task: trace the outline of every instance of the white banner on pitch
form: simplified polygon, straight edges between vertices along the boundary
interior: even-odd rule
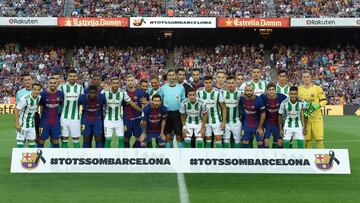
[[[350,167],[348,149],[54,149],[48,148],[44,149],[14,148],[12,157],[11,170],[12,173],[181,173],[272,173],[295,174],[350,174]]]

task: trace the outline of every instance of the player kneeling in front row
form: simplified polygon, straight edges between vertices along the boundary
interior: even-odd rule
[[[207,108],[205,104],[201,99],[197,99],[195,90],[191,88],[192,89],[188,89],[187,99],[182,101],[180,110],[181,116],[181,120],[183,127],[183,135],[185,142],[185,148],[191,148],[191,139],[193,135],[196,137],[196,148],[204,148],[204,141],[203,139],[205,135],[205,125],[207,120],[208,112]]]
[[[157,143],[158,143],[159,148],[164,148],[165,146],[166,137],[164,133],[165,126],[168,113],[167,109],[162,103],[160,95],[156,94],[152,96],[152,98],[151,102],[145,106],[144,105],[142,116],[142,120],[141,124],[142,128],[142,134],[140,138],[141,143],[141,147],[146,147],[148,142],[153,140],[151,138],[155,138]]]
[[[61,135],[60,114],[58,113],[60,110],[62,104],[63,106],[64,93],[58,90],[57,89],[57,80],[55,77],[51,77],[48,83],[49,85],[48,90],[41,92],[40,97],[41,95],[40,104],[42,108],[41,112],[40,127],[40,135],[37,146],[39,148],[43,148],[46,139],[51,138],[52,148],[59,148],[59,139]]]
[[[35,148],[36,131],[35,133],[34,116],[38,110],[40,98],[39,94],[42,86],[38,83],[34,83],[32,86],[32,92],[28,94],[23,96],[19,101],[14,111],[15,118],[16,122],[15,125],[17,132],[17,148],[23,148],[26,140],[28,140],[29,148]]]
[[[283,136],[284,148],[289,148],[290,142],[294,138],[297,142],[297,148],[304,148],[304,135],[306,135],[307,129],[307,118],[303,116],[304,109],[306,108],[306,103],[299,100],[298,93],[298,88],[294,86],[290,88],[289,97],[281,103],[279,110],[278,122],[281,138]],[[283,125],[283,115],[285,117],[285,121]],[[303,120],[302,118],[306,118]]]
[[[91,85],[87,94],[81,95],[79,99],[79,105],[83,106],[81,121],[83,139],[83,148],[90,148],[90,138],[94,135],[96,146],[96,148],[103,148],[102,138],[101,138],[103,126],[102,117],[102,112],[103,106],[106,102],[104,94],[99,94],[96,86]]]

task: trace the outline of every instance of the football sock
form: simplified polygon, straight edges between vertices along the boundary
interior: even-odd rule
[[[324,147],[323,141],[321,140],[318,141],[317,139],[316,143],[316,147],[319,149],[323,149]]]
[[[291,141],[289,144],[289,148],[293,148],[293,143]]]
[[[197,138],[196,141],[196,148],[204,148],[204,142],[202,138]]]
[[[35,142],[30,142],[29,144],[29,148],[35,148]]]
[[[24,142],[18,141],[16,145],[17,148],[24,148]]]
[[[211,148],[211,140],[206,140],[205,143],[205,148]]]
[[[59,148],[59,144],[52,144],[52,148]]]
[[[103,148],[103,144],[101,140],[100,141],[96,141],[95,144],[96,144],[96,148]]]
[[[178,141],[177,144],[178,148],[183,148],[183,141]]]
[[[187,137],[184,139],[184,147],[187,148],[191,148],[191,138]]]
[[[222,141],[215,141],[215,144],[216,148],[223,148],[223,146]]]
[[[272,147],[273,148],[278,148],[278,144],[275,142],[273,142]]]
[[[68,140],[62,140],[61,143],[61,148],[68,148]]]
[[[232,148],[240,148],[241,146],[241,144],[239,143],[234,143],[234,147]]]
[[[73,148],[80,148],[80,143],[78,139],[73,139]]]
[[[230,140],[225,139],[224,142],[224,148],[230,148]]]
[[[37,148],[43,148],[44,146],[44,144],[37,143]]]
[[[244,144],[243,142],[242,147],[243,148],[249,148],[249,144]]]
[[[168,148],[172,148],[171,142],[172,144],[173,142],[173,140],[169,140],[171,141],[168,141],[165,143],[165,147]]]
[[[118,148],[124,148],[124,138],[125,137],[122,136],[118,137]],[[138,142],[137,140],[136,142]]]
[[[110,148],[111,146],[111,136],[110,138],[106,138],[105,143],[105,148]]]
[[[306,148],[312,148],[312,141],[310,140],[306,140],[305,145]]]
[[[304,140],[297,140],[297,148],[301,148],[301,149],[305,148],[304,144]]]
[[[289,148],[290,144],[290,140],[283,140],[283,144],[284,148]]]

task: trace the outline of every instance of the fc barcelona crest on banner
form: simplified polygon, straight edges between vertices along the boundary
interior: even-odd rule
[[[46,161],[42,155],[42,150],[39,149],[37,152],[33,152],[29,153],[30,152],[22,153],[22,155],[21,166],[25,169],[31,170],[37,168],[40,160],[44,163],[46,163]]]
[[[326,171],[329,170],[333,168],[333,162],[335,161],[337,164],[338,165],[341,163],[336,159],[334,151],[330,150],[332,151],[329,151],[329,154],[315,154],[316,159],[315,160],[315,164],[318,169]]]

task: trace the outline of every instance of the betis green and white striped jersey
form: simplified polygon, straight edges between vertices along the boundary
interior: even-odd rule
[[[153,95],[158,94],[159,94],[160,90],[160,88],[157,90],[155,90],[152,88],[148,90],[148,95],[149,93],[150,100],[152,100]]]
[[[223,96],[221,92],[215,88],[210,92],[206,92],[205,88],[201,87],[203,88],[199,88],[197,92],[197,98],[201,99],[204,102],[208,109],[208,117],[207,124],[214,124],[218,123],[222,121],[221,110],[220,103],[222,103],[225,101]]]
[[[180,109],[180,113],[186,115],[186,120],[187,124],[193,124],[198,125],[202,123],[202,116],[204,112],[205,114],[208,110],[204,102],[200,99],[196,99],[196,101],[194,104],[189,101],[191,100],[188,99],[186,99],[182,101]]]
[[[278,83],[276,86],[276,92],[279,93],[283,94],[288,97],[289,97],[288,92],[289,94],[290,87],[287,85],[286,85],[283,87],[281,87]]]
[[[30,94],[24,95],[24,96],[20,98],[16,107],[19,111],[19,120],[21,128],[33,128],[35,127],[34,122],[34,116],[37,111],[38,111],[39,103],[41,97],[39,96],[35,98],[32,97],[30,92]]]
[[[122,119],[122,115],[121,108],[123,104],[123,102],[127,102],[131,101],[131,99],[128,95],[126,91],[120,88],[119,89],[116,93],[114,93],[110,90],[111,91],[108,90],[104,91],[105,96],[106,100],[105,113],[105,120],[110,121],[117,121],[121,119]]]
[[[240,96],[240,94],[239,92],[235,90],[234,94],[227,90],[228,91],[223,91],[223,95],[225,99],[226,111],[227,112],[226,117],[226,123],[229,124],[239,124],[240,122],[239,115],[238,100]]]
[[[238,91],[242,94],[244,93],[246,85],[249,84],[253,85],[254,89],[254,93],[256,96],[260,96],[262,94],[266,92],[266,87],[268,83],[268,82],[261,80],[257,83],[256,83],[251,80],[246,82],[241,85]]]
[[[279,110],[279,114],[281,114],[285,117],[284,128],[284,129],[295,128],[301,128],[302,126],[302,112],[306,107],[306,103],[305,103],[301,101],[297,101],[296,103],[292,104],[289,98],[286,98],[281,104]]]
[[[61,117],[62,119],[79,120],[80,120],[80,108],[78,102],[78,100],[81,94],[84,94],[84,90],[82,85],[75,83],[72,87],[69,83],[65,83],[65,84],[60,85],[58,89],[63,92],[64,96],[64,104],[62,108],[62,112]]]

